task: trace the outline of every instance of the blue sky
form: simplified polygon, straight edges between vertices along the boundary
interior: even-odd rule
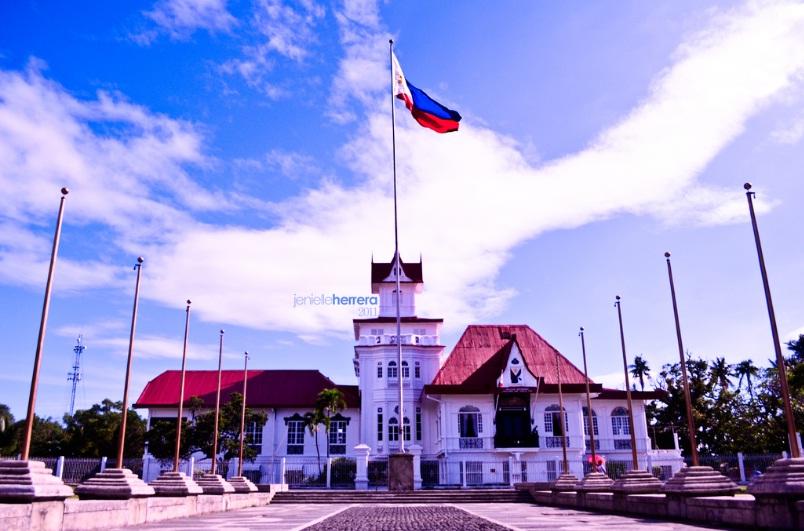
[[[134,374],[134,393],[160,371],[179,368],[184,299],[193,299],[189,369],[215,368],[218,328],[226,328],[226,368],[241,367],[243,349],[251,351],[253,368],[317,368],[338,382],[352,383],[352,308],[292,307],[294,293],[367,294],[370,256],[388,260],[392,251],[388,38],[395,38],[397,54],[409,80],[464,116],[459,132],[441,136],[419,127],[398,106],[397,125],[402,257],[424,257],[426,289],[419,314],[445,318],[444,342],[449,347],[469,323],[528,323],[576,363],[580,363],[577,328],[586,327],[591,373],[608,385],[622,385],[614,295],[622,295],[629,355],[644,354],[655,371],[677,357],[663,252],[672,250],[685,343],[694,354],[766,364],[773,351],[742,183],[753,181],[780,330],[786,340],[804,331],[804,247],[800,243],[804,115],[804,6],[793,2],[495,2],[443,2],[164,0],[132,6],[113,3],[6,2],[0,8],[0,184],[0,332],[5,340],[0,398],[19,418],[24,412],[60,186],[70,187],[36,413],[59,418],[68,407],[72,344],[80,332],[86,343],[77,407],[121,395],[136,255],[146,257]]]

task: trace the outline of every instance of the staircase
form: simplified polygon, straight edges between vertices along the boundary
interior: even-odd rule
[[[270,503],[317,504],[434,504],[463,503],[530,503],[532,499],[527,491],[520,491],[512,489],[440,489],[438,490],[421,490],[406,492],[337,490],[296,490],[277,492]]]

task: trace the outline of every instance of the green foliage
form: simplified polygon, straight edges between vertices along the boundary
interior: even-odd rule
[[[168,417],[164,418],[151,418],[150,429],[145,433],[145,438],[148,444],[148,449],[149,453],[162,462],[169,462],[174,458],[175,450],[177,419],[173,417]],[[189,433],[189,424],[186,419],[182,419],[182,428],[180,450],[180,459],[187,459],[192,453],[192,448],[188,445]]]
[[[787,449],[787,436],[778,378],[779,371],[771,360],[769,368],[761,369],[755,366],[751,359],[729,366],[721,356],[710,363],[687,352],[687,364],[692,406],[699,452],[712,454],[755,453],[777,453]],[[647,406],[648,421],[659,431],[677,430],[681,446],[688,456],[690,450],[680,366],[676,363],[663,365],[656,385],[667,392],[667,399]],[[804,335],[786,345],[793,354],[785,359],[785,364],[797,427],[804,426],[804,375]],[[731,377],[739,378],[735,389]],[[744,382],[747,393],[742,392]]]
[[[331,417],[336,415],[341,411],[347,407],[343,393],[337,388],[325,389],[318,394],[315,404],[314,415],[324,424],[327,444],[327,456],[329,456],[329,431],[331,424]]]
[[[629,365],[629,369],[632,376],[638,380],[640,384],[640,389],[644,392],[645,386],[645,380],[650,380],[650,368],[643,356],[635,356],[633,364]]]
[[[9,457],[18,454],[18,445],[17,441],[14,416],[12,415],[9,407],[5,404],[0,404],[0,456]]]
[[[66,437],[62,425],[58,422],[50,418],[45,419],[35,416],[34,421],[31,440],[30,455],[33,457],[54,457],[65,455]],[[23,441],[25,429],[25,420],[20,420],[14,424],[13,430],[16,437],[16,453],[21,451],[23,445]]]
[[[219,422],[219,435],[218,452],[225,459],[230,459],[239,456],[241,418],[243,402],[243,395],[239,393],[232,393],[228,402],[221,407]],[[195,424],[190,428],[189,443],[193,450],[198,450],[209,456],[212,452],[214,429],[214,410],[195,417]],[[246,407],[245,416],[245,426],[255,423],[259,426],[263,426],[266,421],[266,414]],[[257,451],[248,445],[249,441],[245,439],[244,450],[244,461],[253,461],[257,455]]]
[[[65,415],[64,419],[66,440],[64,450],[67,455],[79,457],[111,457],[117,455],[119,440],[119,433],[122,416],[122,401],[114,402],[105,398],[100,404],[95,404],[89,409],[76,411],[73,416]],[[137,457],[143,455],[144,445],[145,423],[136,411],[130,409],[127,415],[125,457]]]

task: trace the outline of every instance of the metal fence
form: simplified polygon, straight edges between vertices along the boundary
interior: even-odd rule
[[[373,488],[388,487],[388,458],[377,458],[368,460],[367,472],[369,488]]]

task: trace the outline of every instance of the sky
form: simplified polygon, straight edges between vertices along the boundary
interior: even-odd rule
[[[671,250],[685,347],[697,356],[765,364],[774,354],[743,184],[752,181],[780,334],[788,341],[804,331],[804,247],[801,243],[804,149],[804,4],[799,2],[609,1],[591,2],[420,2],[233,0],[162,0],[138,3],[3,2],[0,6],[0,225],[0,333],[4,339],[0,397],[18,418],[24,417],[61,186],[69,187],[36,408],[38,416],[60,418],[68,408],[73,344],[80,333],[86,346],[75,407],[84,409],[105,398],[121,400],[137,256],[145,257],[132,383],[134,397],[161,371],[180,368],[185,300],[192,299],[188,369],[215,369],[219,330],[225,329],[224,368],[240,368],[247,349],[254,369],[318,369],[338,383],[354,383],[352,323],[361,306],[293,305],[294,296],[370,294],[370,260],[389,261],[393,250],[389,37],[408,80],[463,116],[459,132],[440,135],[418,126],[400,103],[395,107],[400,247],[403,259],[424,261],[425,292],[419,298],[418,315],[445,319],[443,341],[449,351],[467,324],[527,323],[578,365],[582,365],[577,329],[584,326],[592,378],[613,388],[624,385],[614,295],[621,295],[628,357],[645,356],[654,372],[678,358],[664,254]]]

